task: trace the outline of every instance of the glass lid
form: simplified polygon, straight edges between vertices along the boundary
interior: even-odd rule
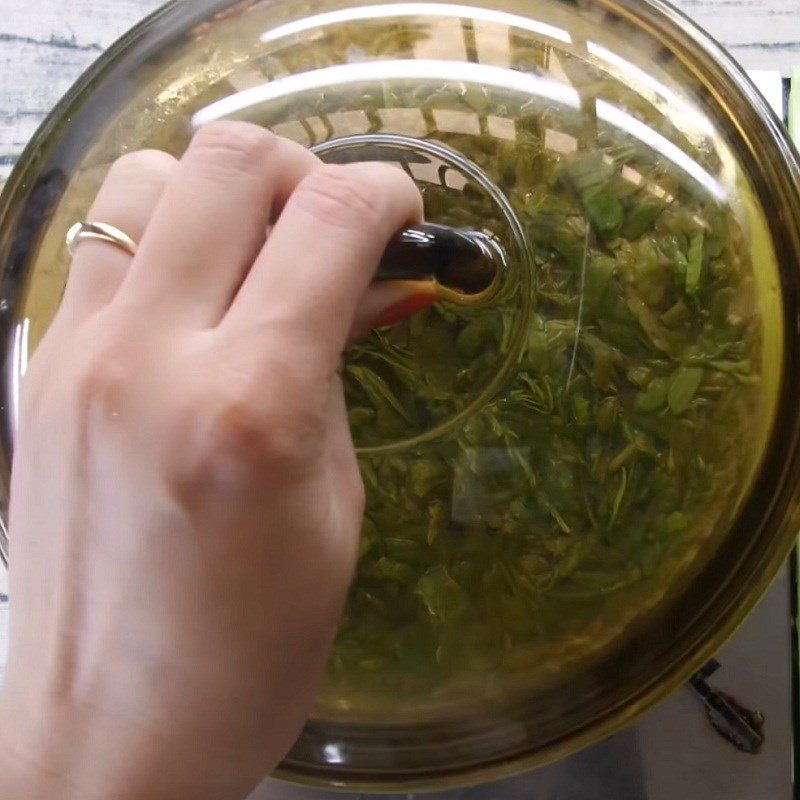
[[[668,6],[631,0],[366,4],[350,0],[207,2],[170,4],[122,40],[78,85],[45,124],[10,181],[0,207],[0,255],[3,265],[5,455],[10,464],[19,377],[59,304],[69,265],[63,235],[85,213],[111,162],[123,152],[155,146],[180,156],[197,127],[219,119],[246,119],[308,146],[326,161],[384,160],[411,174],[423,194],[427,221],[486,232],[501,242],[509,261],[492,296],[468,306],[443,301],[405,322],[376,330],[347,354],[344,370],[349,416],[368,498],[358,570],[315,714],[281,771],[285,777],[327,785],[420,786],[467,781],[556,757],[619,727],[685,679],[737,624],[763,590],[794,538],[797,410],[788,393],[798,361],[795,320],[800,222],[795,155],[763,102],[721,50]]]

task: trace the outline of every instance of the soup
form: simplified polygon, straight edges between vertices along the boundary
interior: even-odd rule
[[[775,272],[763,218],[725,145],[705,129],[703,112],[677,96],[669,102],[617,72],[596,53],[579,52],[495,25],[482,27],[454,18],[429,22],[411,17],[332,25],[311,41],[258,41],[233,25],[226,40],[197,53],[173,54],[165,75],[153,61],[135,99],[105,131],[72,179],[37,258],[25,309],[34,346],[58,302],[66,273],[60,230],[81,216],[112,158],[131,146],[183,151],[195,122],[224,116],[249,119],[310,146],[347,136],[365,137],[364,153],[395,161],[418,181],[429,221],[488,231],[504,243],[511,260],[501,288],[486,303],[465,307],[442,303],[398,325],[377,330],[350,351],[343,370],[351,425],[368,497],[359,564],[317,712],[324,719],[419,719],[527,693],[590,666],[647,620],[699,570],[746,497],[771,428],[780,340]],[[385,142],[368,149],[383,134],[403,134],[401,147]],[[158,97],[157,114],[141,111]],[[371,59],[375,69],[348,69]],[[295,72],[318,77],[298,84]]]

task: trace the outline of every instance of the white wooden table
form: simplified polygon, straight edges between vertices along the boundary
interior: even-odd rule
[[[90,63],[131,25],[160,5],[162,0],[0,0],[0,183],[6,178],[25,144],[51,107]],[[777,70],[786,75],[794,65],[800,65],[800,0],[672,0],[727,47],[749,70]],[[0,566],[0,679],[3,671],[8,612],[6,603],[7,577]]]

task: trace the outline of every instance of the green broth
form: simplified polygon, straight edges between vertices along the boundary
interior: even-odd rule
[[[434,58],[473,61],[479,57],[520,74],[550,77],[574,90],[580,102],[572,108],[521,92],[449,79],[378,81],[364,67],[362,83],[310,91],[241,114],[307,145],[350,134],[399,133],[446,144],[482,169],[507,198],[524,232],[531,255],[512,264],[517,274],[489,304],[471,309],[441,304],[397,326],[376,331],[347,355],[344,374],[351,425],[359,455],[368,500],[358,566],[317,715],[359,720],[417,718],[528,691],[590,665],[689,583],[732,522],[756,472],[773,420],[781,319],[776,307],[776,267],[763,220],[724,141],[693,128],[690,118],[590,60],[576,31],[569,50],[499,24],[476,32],[466,20],[379,20],[314,32],[310,38],[265,45],[256,37],[269,26],[243,21],[220,40],[203,41],[203,30],[163,75],[155,62],[137,97],[96,143],[70,185],[38,254],[26,305],[33,348],[55,312],[67,272],[62,233],[84,214],[109,163],[127,148],[150,146],[181,153],[191,135],[186,119],[220,98],[282,76],[363,60]],[[507,225],[487,195],[434,178],[420,179],[428,220],[493,231],[509,246]],[[479,408],[434,439],[378,454],[373,448],[418,436],[461,414],[501,372],[502,382]],[[600,102],[622,111],[629,131],[602,118]],[[727,200],[686,173],[686,165],[726,191]],[[282,4],[267,4],[257,12],[266,18]]]
[[[439,305],[401,325],[377,331],[349,355],[344,373],[353,436],[359,444],[378,445],[411,435],[455,414],[519,335],[523,339],[520,359],[500,392],[456,429],[431,442],[384,455],[364,455],[359,459],[368,497],[358,572],[328,672],[321,713],[380,714],[403,703],[408,714],[510,694],[548,680],[607,649],[701,561],[698,554],[730,525],[761,446],[752,421],[759,413],[762,332],[745,235],[730,206],[715,199],[658,154],[585,114],[561,119],[572,148],[552,148],[546,136],[552,109],[473,87],[447,85],[430,92],[429,106],[466,108],[514,120],[513,142],[485,133],[456,135],[433,128],[427,132],[482,167],[510,201],[532,249],[531,313],[520,331],[513,316],[526,299],[519,287],[485,309]],[[422,183],[429,219],[499,231],[503,223],[485,197],[466,191],[454,202],[445,189]],[[714,156],[681,143],[711,174]],[[676,138],[667,120],[650,112],[652,125]],[[609,86],[588,81],[582,86],[584,108],[592,92]]]

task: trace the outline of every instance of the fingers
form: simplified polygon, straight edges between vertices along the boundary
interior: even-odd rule
[[[356,310],[348,339],[350,343],[366,336],[373,328],[397,323],[408,317],[429,307],[438,300],[438,295],[431,281],[427,284],[419,281],[390,281],[383,283],[372,284],[364,294]]]
[[[153,212],[167,184],[177,167],[177,161],[171,156],[160,151],[146,150],[125,155],[112,165],[87,217],[88,221],[107,223],[119,229],[138,242],[143,236]],[[111,244],[86,239],[79,246],[73,259],[67,283],[63,307],[66,314],[79,319],[84,318],[110,302],[121,284],[131,264],[132,256]]]
[[[277,346],[302,354],[303,360],[317,359],[317,369],[326,375],[336,368],[355,320],[356,310],[372,278],[389,239],[403,227],[422,218],[422,198],[410,178],[397,168],[383,164],[353,164],[321,167],[306,177],[292,194],[220,327],[253,332],[253,354]]]
[[[263,244],[274,209],[279,207],[301,179],[315,169],[320,163],[316,157],[300,145],[278,137],[255,125],[237,122],[212,123],[200,130],[190,145],[156,209],[125,283],[120,291],[120,300],[164,312],[172,319],[185,319],[190,325],[209,326],[217,323]]]

